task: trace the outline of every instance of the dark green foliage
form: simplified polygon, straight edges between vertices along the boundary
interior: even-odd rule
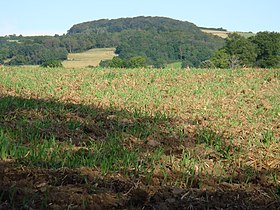
[[[263,68],[269,68],[280,67],[280,33],[271,32],[260,32],[255,36],[250,38],[250,41],[256,45],[257,49],[257,60],[256,65]]]
[[[129,18],[123,18],[108,20],[110,19],[104,19],[77,24],[70,28],[68,32],[69,35],[84,33],[88,33],[88,34],[92,32],[97,33],[111,33],[120,32],[128,30],[143,30],[148,31],[152,30],[161,31],[171,31],[178,30],[187,32],[188,31],[195,31],[200,30],[193,24],[185,21],[185,22],[163,17],[149,17],[139,16],[141,17]]]
[[[67,59],[67,55],[68,53],[66,49],[61,41],[60,37],[40,36],[29,37],[17,36],[12,36],[0,37],[0,57],[3,57],[3,60],[7,60],[5,64],[14,65],[40,65],[44,62],[50,60],[63,60]]]
[[[201,62],[210,58],[215,50],[223,46],[225,40],[202,32],[199,28],[193,24],[185,21],[180,21],[168,18],[158,17],[137,17],[135,18],[124,18],[112,20],[100,20],[83,23],[75,25],[68,31],[68,34],[61,36],[41,36],[27,37],[12,35],[14,36],[0,37],[0,56],[5,60],[10,60],[9,65],[34,64],[40,65],[44,62],[50,60],[65,60],[68,53],[80,52],[94,48],[115,47],[119,58],[127,62],[134,57],[138,57],[145,58],[145,65],[143,62],[132,60],[124,65],[116,64],[118,66],[129,66],[133,68],[140,66],[150,65],[156,67],[163,67],[168,63],[172,63],[178,61],[183,61],[182,63],[190,66],[199,67]],[[109,62],[102,62],[102,66]],[[119,61],[115,60],[113,63]]]
[[[229,35],[229,36],[226,40],[226,45],[215,53],[212,57],[211,60],[216,67],[220,68],[224,68],[249,67],[253,67],[255,66],[263,68],[275,68],[280,67],[280,33],[271,32],[260,32],[255,35],[247,39],[235,33]]]
[[[101,61],[99,65],[99,66],[103,67],[118,68],[136,68],[145,67],[146,65],[146,60],[145,58],[140,56],[135,56],[137,57],[133,57],[127,60],[124,60],[118,57],[115,57],[111,60]]]
[[[114,57],[109,64],[109,67],[116,68],[125,68],[126,66],[126,64],[124,60],[123,60],[118,57]]]
[[[138,17],[134,18],[124,18],[112,20],[101,20],[88,22],[75,25],[68,31],[68,36],[73,36],[89,34],[96,39],[95,47],[116,47],[116,52],[122,60],[129,60],[130,58],[139,56],[147,58],[146,60],[147,64],[156,67],[164,67],[167,63],[171,63],[175,61],[185,61],[182,63],[190,66],[199,67],[201,62],[208,59],[212,56],[213,51],[223,46],[224,40],[220,38],[201,32],[199,28],[192,23],[175,20],[169,18],[157,17]]]
[[[219,31],[225,31],[226,33],[227,30],[221,27],[222,28],[214,28],[202,27],[198,27],[202,30],[206,30]]]
[[[211,59],[214,65],[218,68],[233,68],[242,67],[244,66],[249,67],[253,66],[256,60],[256,48],[254,44],[244,37],[235,33],[231,34],[230,34],[226,40],[226,45],[221,49],[216,52]]]
[[[146,60],[145,58],[140,56],[135,56],[137,57],[133,57],[127,61],[127,64],[126,64],[128,68],[136,68],[145,67],[146,65]]]
[[[48,60],[50,61],[45,61],[44,64],[43,62],[41,66],[43,67],[56,68],[62,67],[62,65],[61,61],[57,60]]]
[[[4,59],[0,57],[0,65],[4,64]]]
[[[244,37],[235,33],[231,34],[230,33],[226,41],[226,48],[225,46],[226,51],[230,56],[230,67],[235,67],[242,66],[251,67],[255,63],[257,55],[256,50],[256,48],[254,44]]]
[[[221,69],[228,68],[229,68],[229,60],[230,56],[227,53],[225,49],[221,49],[217,51],[216,51],[212,58],[211,57],[211,62],[218,68],[223,68]]]
[[[0,63],[15,65],[40,65],[46,61],[53,60],[66,60],[68,53],[81,52],[94,48],[115,47],[119,58],[112,61],[104,61],[99,65],[125,68],[127,67],[134,68],[148,65],[160,68],[165,67],[167,63],[182,62],[182,67],[211,67],[210,61],[218,68],[256,67],[267,68],[275,68],[280,67],[280,33],[261,32],[247,39],[235,33],[229,35],[226,41],[221,38],[204,33],[196,26],[192,23],[161,17],[137,17],[135,18],[125,18],[110,20],[105,19],[78,24],[73,26],[66,35],[58,36],[40,36],[26,37],[13,35],[0,37]],[[136,59],[136,57],[146,59],[141,61]]]

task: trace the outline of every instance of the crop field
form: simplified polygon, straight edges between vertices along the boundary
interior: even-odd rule
[[[58,68],[0,67],[0,209],[278,209],[280,205],[280,70],[250,69],[223,70],[213,69],[208,70],[198,69],[185,70],[177,69],[113,69],[91,68]]]
[[[115,50],[115,48],[95,48],[97,49],[92,49],[85,52],[77,53],[70,53],[67,60],[63,62],[63,66],[67,68],[80,68],[90,66],[98,66],[101,60],[109,60],[116,56],[114,52]]]
[[[211,30],[205,29],[200,30],[205,33],[209,33],[220,37],[223,38],[227,38],[229,33],[231,32],[225,31]]]

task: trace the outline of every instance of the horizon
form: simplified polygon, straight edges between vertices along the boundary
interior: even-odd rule
[[[199,0],[195,2],[180,0],[171,1],[149,0],[135,1],[133,2],[126,0],[119,1],[107,0],[100,2],[93,2],[89,0],[82,0],[77,3],[69,2],[65,0],[58,1],[52,0],[40,2],[40,4],[34,0],[25,1],[23,2],[18,0],[12,5],[8,2],[3,2],[2,5],[3,10],[0,14],[0,36],[13,35],[22,35],[24,36],[66,34],[69,29],[75,24],[102,19],[112,19],[142,16],[153,16],[166,17],[178,20],[190,22],[200,27],[217,28],[223,28],[232,32],[257,32],[261,31],[280,32],[280,28],[278,21],[280,18],[280,13],[277,11],[280,5],[280,2],[273,0],[268,0],[264,2],[258,2],[251,0],[244,1],[238,0],[232,2],[229,0],[217,0],[210,2],[203,0]]]
[[[250,32],[255,33],[262,32],[264,31],[254,31],[256,32],[248,31],[243,31],[239,30],[233,31],[227,29],[222,26],[218,27],[220,26],[213,27],[211,26],[197,25],[196,23],[186,20],[182,20],[170,17],[165,16],[161,16],[155,15],[156,16],[144,15],[141,15],[137,16],[125,17],[107,18],[102,18],[91,20],[86,20],[82,22],[76,23],[75,23],[69,28],[65,31],[64,32],[60,31],[61,32],[53,31],[44,31],[44,30],[33,33],[28,34],[8,34],[2,35],[0,34],[1,37],[8,36],[12,36],[14,35],[19,36],[21,35],[25,37],[32,36],[53,36],[57,35],[61,36],[68,33],[68,31],[72,26],[83,23],[96,21],[104,19],[109,20],[113,20],[125,18],[129,18],[146,17],[156,17],[167,18],[185,22],[189,22],[194,24],[198,27],[203,28],[207,28],[211,29],[212,28],[219,29],[223,29],[227,31],[228,32]],[[271,32],[279,32],[280,34],[280,31],[268,31]]]

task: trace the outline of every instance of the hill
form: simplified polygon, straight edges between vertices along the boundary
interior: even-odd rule
[[[81,23],[77,24],[73,26],[68,30],[68,34],[72,35],[80,33],[110,33],[121,32],[125,30],[131,30],[135,29],[140,30],[152,30],[152,29],[160,31],[183,31],[187,32],[194,31],[198,31],[198,27],[194,24],[186,21],[181,21],[169,18],[163,17],[147,17],[141,16],[139,17],[130,18],[108,19],[103,19]]]
[[[129,59],[135,56],[142,56],[147,60],[147,64],[159,67],[167,63],[181,61],[186,65],[198,67],[201,62],[210,58],[214,51],[222,47],[224,43],[223,39],[209,34],[203,33],[195,24],[185,21],[176,20],[164,17],[142,17],[112,19],[114,20],[105,19],[76,24],[69,29],[67,35],[70,37],[85,36],[89,36],[95,40],[94,47],[116,47],[116,52],[121,59]]]
[[[46,61],[51,60],[67,60],[68,54],[85,52],[91,49],[100,48],[115,48],[119,58],[127,60],[139,55],[145,59],[147,65],[152,65],[156,67],[161,67],[168,63],[180,62],[185,65],[198,67],[201,62],[210,58],[214,51],[222,47],[225,41],[219,37],[203,33],[195,24],[185,21],[181,21],[163,17],[136,17],[134,18],[123,18],[111,20],[105,19],[76,24],[68,30],[68,33],[61,36],[57,35],[53,36],[32,36],[26,37],[13,35],[0,37],[0,63],[7,65],[40,65]]]

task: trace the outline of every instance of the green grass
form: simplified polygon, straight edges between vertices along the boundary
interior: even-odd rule
[[[103,69],[99,68],[83,69],[57,69],[18,67],[0,69],[0,159],[13,161],[21,166],[58,169],[86,167],[95,168],[103,175],[118,173],[127,177],[138,177],[153,185],[157,176],[161,185],[194,186],[206,185],[210,181],[217,184],[224,182],[246,184],[254,181],[252,174],[260,174],[266,177],[272,185],[280,174],[271,176],[280,166],[279,157],[280,91],[279,70],[216,70],[192,69],[188,71],[170,68],[164,69]],[[279,193],[279,184],[275,189]]]

